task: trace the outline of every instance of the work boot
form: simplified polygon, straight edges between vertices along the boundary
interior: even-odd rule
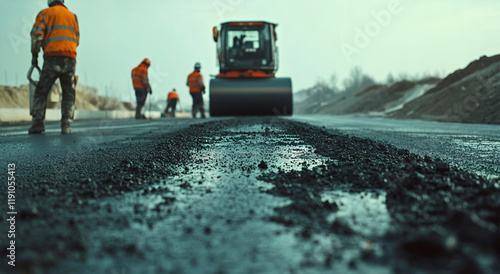
[[[43,120],[41,121],[34,121],[33,120],[32,125],[28,132],[30,134],[40,134],[44,132],[45,130],[44,122]]]
[[[61,124],[61,134],[65,135],[66,134],[71,134],[71,125],[69,121],[62,121]]]

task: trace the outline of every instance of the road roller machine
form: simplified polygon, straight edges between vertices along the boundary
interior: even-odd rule
[[[293,103],[292,92],[292,83],[290,78],[278,78],[274,75],[278,69],[278,49],[276,45],[277,38],[276,31],[277,24],[262,21],[258,22],[228,22],[221,24],[220,29],[213,27],[213,38],[217,45],[218,62],[220,71],[216,77],[210,80],[210,116],[267,116],[271,115],[288,116],[292,114]]]

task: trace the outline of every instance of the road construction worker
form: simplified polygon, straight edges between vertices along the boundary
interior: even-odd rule
[[[201,68],[201,63],[197,62],[194,67],[195,71],[188,75],[187,84],[190,88],[190,93],[193,99],[193,103],[192,112],[193,118],[196,118],[197,112],[200,111],[201,113],[201,117],[205,119],[205,112],[203,98],[201,93],[205,94],[205,86],[203,82],[203,77],[200,72]]]
[[[36,88],[34,96],[32,115],[32,125],[28,132],[31,134],[39,134],[45,131],[45,127],[44,123],[46,111],[48,94],[57,78],[60,79],[61,86],[63,90],[61,111],[62,115],[61,122],[61,134],[71,134],[71,126],[74,116],[74,109],[76,94],[75,90],[76,86],[75,72],[76,64],[77,47],[79,44],[80,36],[77,16],[68,10],[64,4],[64,0],[48,0],[48,4],[49,8],[42,10],[37,16],[31,32],[32,66],[38,67],[38,56],[41,46],[43,49],[44,62],[39,82]]]
[[[179,101],[179,97],[177,93],[175,88],[170,92],[168,93],[167,100],[167,106],[165,110],[165,114],[168,114],[170,108],[172,111],[172,117],[175,117],[176,109],[177,102]]]
[[[142,113],[142,108],[144,107],[148,93],[152,95],[152,90],[148,78],[148,69],[150,66],[150,60],[146,57],[137,67],[132,70],[132,74],[133,86],[135,91],[137,102],[136,110],[135,119],[145,119],[145,117]]]

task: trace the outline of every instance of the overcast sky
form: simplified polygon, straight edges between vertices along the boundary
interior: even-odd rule
[[[194,62],[202,62],[202,71],[208,84],[209,75],[217,74],[215,43],[213,42],[211,28],[225,21],[248,20],[264,20],[280,24],[277,29],[280,54],[280,69],[277,75],[292,77],[294,92],[311,86],[319,79],[327,80],[335,73],[339,79],[346,77],[352,67],[357,66],[377,80],[384,81],[390,72],[397,76],[402,73],[412,74],[440,72],[442,77],[465,65],[483,55],[494,55],[500,53],[500,0],[490,0],[307,0],[166,0],[66,0],[67,7],[78,15],[81,33],[81,42],[78,50],[77,67],[80,83],[97,87],[101,95],[117,96],[125,100],[135,100],[130,75],[132,69],[146,57],[151,59],[150,79],[152,83],[155,99],[163,99],[168,91],[175,87],[186,102],[191,103],[185,83],[187,75],[193,70]],[[0,76],[0,85],[24,84],[31,59],[29,39],[29,33],[38,12],[46,6],[46,0],[2,0],[0,6]]]

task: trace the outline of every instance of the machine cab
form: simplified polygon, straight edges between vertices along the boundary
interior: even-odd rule
[[[276,43],[277,37],[275,32],[276,24],[265,22],[228,22],[222,24],[219,32],[214,26],[214,39],[217,43],[220,72],[223,73],[233,71],[261,71],[272,76],[275,73],[278,67]]]

